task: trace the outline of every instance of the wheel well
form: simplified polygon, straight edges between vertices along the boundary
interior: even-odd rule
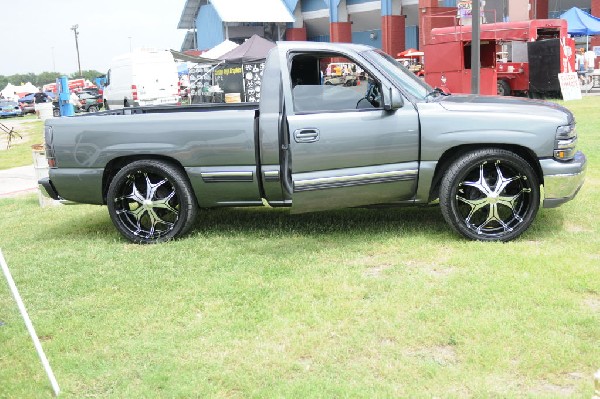
[[[105,167],[102,182],[102,192],[104,205],[105,203],[106,205],[108,188],[112,180],[119,171],[126,165],[139,160],[160,160],[174,165],[184,170],[184,169],[180,162],[172,158],[158,155],[136,155],[134,156],[129,156],[116,158],[110,161]]]
[[[493,148],[502,149],[513,152],[521,157],[533,167],[540,184],[543,184],[543,173],[538,159],[534,153],[528,148],[516,145],[490,144],[475,144],[471,145],[462,145],[448,149],[440,158],[436,166],[429,194],[428,203],[439,197],[439,187],[444,173],[455,160],[467,152],[480,149],[495,149]]]

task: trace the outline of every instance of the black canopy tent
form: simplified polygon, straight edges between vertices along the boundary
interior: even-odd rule
[[[218,58],[225,63],[214,69],[214,77],[215,84],[219,85],[225,93],[240,93],[240,101],[251,102],[258,102],[260,99],[262,74],[264,69],[264,62],[270,50],[275,47],[275,43],[256,35],[253,36],[231,51]]]

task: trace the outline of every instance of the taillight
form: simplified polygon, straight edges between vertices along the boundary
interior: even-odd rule
[[[132,93],[133,100],[138,100],[138,96],[137,87],[136,85],[131,85]]]
[[[53,149],[53,128],[50,126],[46,126],[44,135],[45,143],[45,152],[46,158],[48,162],[49,167],[53,168],[56,167],[56,160],[55,155]]]

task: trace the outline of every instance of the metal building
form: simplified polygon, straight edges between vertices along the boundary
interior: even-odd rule
[[[448,26],[457,14],[457,7],[470,6],[471,0],[186,0],[178,26],[188,31],[181,50],[207,50],[228,39],[239,43],[255,34],[271,40],[302,40],[361,43],[380,48],[392,56],[408,48],[421,48],[422,35],[434,27]],[[550,5],[549,0],[480,0],[484,13],[486,22],[513,21],[532,19],[555,18],[566,10],[574,6],[590,11],[593,15],[600,16],[600,0],[558,0]],[[439,15],[447,15],[448,18],[435,18]]]

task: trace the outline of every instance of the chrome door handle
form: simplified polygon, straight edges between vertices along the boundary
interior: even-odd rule
[[[293,134],[295,142],[300,143],[308,143],[315,142],[319,140],[319,136],[320,134],[318,129],[314,128],[306,128],[304,129],[299,129],[295,130]]]

